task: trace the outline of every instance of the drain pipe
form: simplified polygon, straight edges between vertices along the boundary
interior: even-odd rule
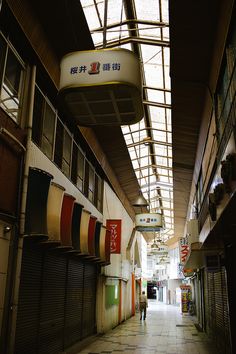
[[[25,224],[26,203],[27,197],[28,180],[30,157],[32,134],[33,115],[34,95],[35,91],[36,71],[36,65],[28,69],[29,83],[25,90],[25,94],[29,91],[29,95],[25,105],[23,107],[23,112],[22,117],[29,117],[25,124],[27,132],[26,151],[24,157],[23,175],[22,182],[22,186],[21,203],[19,215],[19,222],[18,237],[16,237],[16,242],[18,242],[15,247],[14,246],[15,251],[12,262],[15,262],[14,275],[12,282],[12,292],[11,315],[11,323],[9,323],[9,331],[8,354],[14,354],[15,337],[16,329],[16,324],[18,305],[18,298],[20,282],[20,276],[22,257],[23,239]]]
[[[36,74],[36,66],[33,66],[31,70],[30,80],[29,87],[29,91],[30,93],[28,103],[29,104],[28,109],[28,120],[26,129],[27,131],[27,136],[26,149],[25,158],[24,173],[23,180],[22,197],[21,201],[20,222],[20,236],[24,235],[25,221],[26,201],[27,197],[28,179],[29,170],[30,156],[31,147],[32,135],[33,115],[34,101],[35,88]]]

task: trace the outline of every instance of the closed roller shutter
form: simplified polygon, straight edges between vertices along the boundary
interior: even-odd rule
[[[81,340],[82,334],[82,319],[83,283],[84,265],[81,261],[71,259],[68,263],[68,275],[66,297],[65,325],[65,346],[66,348]]]
[[[215,335],[218,336],[222,335],[222,331],[224,334],[224,311],[223,302],[221,278],[221,272],[216,272],[218,273],[214,273],[214,278],[215,298]]]
[[[220,271],[212,273],[207,273],[208,299],[208,328],[209,332],[214,339],[219,351],[226,354],[231,353],[230,336],[229,316],[228,305],[228,299],[226,283],[226,274],[224,266]]]
[[[25,241],[23,252],[20,289],[19,292],[19,305],[16,330],[15,354],[58,354],[75,343],[95,333],[96,327],[96,319],[95,315],[96,303],[96,293],[97,265],[89,263],[77,258],[69,257],[68,254],[60,255],[52,251],[42,249],[34,242]]]
[[[38,351],[39,354],[57,354],[63,350],[63,339],[64,321],[65,299],[65,289],[67,269],[67,261],[65,257],[59,256],[49,252],[48,251],[45,255],[43,270],[42,285],[42,293],[40,315]]]
[[[42,253],[32,242],[25,241],[23,249],[21,271],[18,309],[17,318],[16,331],[15,354],[25,354],[27,349],[27,354],[36,354],[38,341],[37,342],[40,304],[40,282],[42,267]]]
[[[96,331],[96,320],[95,316],[96,296],[96,283],[97,273],[96,268],[97,267],[92,264],[87,263],[85,264],[84,273],[84,278],[83,301],[83,313],[82,315],[83,323],[82,338],[88,337],[90,335],[94,334]]]

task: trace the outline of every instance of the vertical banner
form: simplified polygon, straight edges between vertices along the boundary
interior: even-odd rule
[[[187,259],[187,258],[189,251],[189,246],[187,238],[180,238],[179,242],[180,256],[180,264],[183,265],[184,265]]]
[[[110,243],[110,252],[113,253],[119,254],[121,251],[121,221],[120,219],[116,219],[112,220],[113,219],[108,219],[106,223],[106,225],[107,229],[111,231],[110,238],[111,242]]]

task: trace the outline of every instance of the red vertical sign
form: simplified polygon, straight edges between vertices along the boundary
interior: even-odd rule
[[[110,243],[110,252],[119,254],[121,251],[121,220],[119,219],[114,220],[110,219],[108,219],[106,223],[106,225],[107,229],[111,231],[110,238],[111,242]]]
[[[187,259],[187,258],[189,251],[189,247],[188,243],[187,238],[180,238],[179,242],[180,250],[180,264],[183,265],[184,265]]]

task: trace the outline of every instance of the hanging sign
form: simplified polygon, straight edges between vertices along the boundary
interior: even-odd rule
[[[162,219],[162,214],[158,213],[144,213],[142,214],[137,214],[135,218],[136,220],[136,229],[137,231],[150,232],[159,231],[162,227],[163,226]]]
[[[124,49],[107,49],[105,50],[83,51],[74,52],[70,53],[63,57],[61,64],[61,68],[60,89],[67,87],[71,87],[71,85],[91,85],[112,82],[127,82],[141,89],[141,79],[140,62],[137,56],[131,51]]]
[[[180,264],[183,265],[184,265],[187,259],[187,258],[189,251],[189,246],[187,238],[180,238],[179,242],[180,256]]]
[[[142,98],[142,87],[141,64],[139,59],[131,50],[123,49],[107,49],[73,52],[68,54],[63,57],[61,63],[61,73],[58,97],[60,103],[71,117],[76,119],[77,124],[86,126],[93,125],[119,125],[132,124],[136,123],[142,119],[144,114]]]
[[[121,253],[121,221],[120,219],[116,219],[112,220],[113,219],[108,219],[106,223],[106,227],[109,231],[110,229],[110,252],[118,254]]]

